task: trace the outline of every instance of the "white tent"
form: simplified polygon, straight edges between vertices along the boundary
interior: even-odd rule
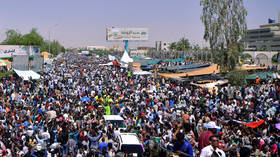
[[[133,62],[133,59],[130,57],[129,56],[127,51],[125,49],[125,51],[121,59],[121,62],[128,63]]]
[[[146,71],[134,71],[133,74],[136,75],[151,75],[153,73]]]
[[[31,70],[27,71],[23,71],[14,69],[15,72],[19,77],[23,77],[24,80],[29,80],[29,78],[36,79],[36,80],[40,79],[40,75],[37,73]]]

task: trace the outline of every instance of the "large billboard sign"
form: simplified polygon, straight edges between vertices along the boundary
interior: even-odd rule
[[[32,56],[36,55],[40,55],[40,47],[36,46],[32,46],[16,45],[0,45],[0,58],[8,57],[12,57],[14,55],[28,55]]]
[[[109,41],[122,41],[126,40],[139,41],[144,41],[148,40],[148,29],[146,28],[121,28],[111,27],[106,29],[106,40]]]

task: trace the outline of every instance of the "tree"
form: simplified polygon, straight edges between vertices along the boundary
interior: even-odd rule
[[[51,54],[56,55],[57,55],[62,52],[65,52],[65,48],[56,40],[54,40],[54,41],[50,43],[50,48],[51,52],[50,50]]]
[[[18,31],[11,29],[7,31],[6,34],[6,39],[0,44],[5,45],[21,45],[22,43],[21,44],[22,40],[22,36]]]
[[[26,34],[22,36],[22,45],[33,45],[42,46],[44,41],[43,37],[37,32],[37,29],[33,28],[32,29],[30,32],[31,33]]]
[[[41,52],[46,51],[48,51],[49,45],[50,43],[50,53],[54,55],[56,55],[61,52],[65,52],[65,48],[57,41],[55,40],[51,42],[47,41],[49,40],[44,40],[44,39],[37,31],[37,29],[33,28],[32,28],[30,32],[30,33],[22,35],[18,31],[11,29],[6,32],[6,39],[0,44],[5,45],[33,45],[40,46],[40,48]]]
[[[256,50],[260,51],[267,51],[267,47],[264,45],[263,45],[259,47],[260,48]]]
[[[188,39],[184,38],[182,38],[178,41],[180,42],[177,42],[177,49],[176,47],[177,51],[186,51],[191,49],[191,44],[190,44]]]
[[[224,56],[224,65],[226,66],[233,63],[228,62],[229,57],[234,60],[230,62],[236,62],[238,56],[242,49],[242,45],[241,40],[245,36],[247,29],[246,19],[247,13],[242,0],[200,0],[200,4],[203,8],[201,19],[205,27],[204,36],[205,41],[209,41],[211,52],[215,57],[214,52],[216,51],[220,52],[220,55]],[[234,67],[229,66],[233,69]]]
[[[199,45],[197,44],[193,46],[192,50],[194,50],[196,52],[200,51],[201,49]]]
[[[246,79],[247,75],[248,77],[248,72],[246,71],[238,70],[234,70],[232,71],[227,74],[229,81],[229,83],[230,81],[232,85],[239,86],[245,85],[247,84]]]
[[[177,42],[175,42],[171,43],[170,47],[169,48],[174,51],[186,51],[191,49],[191,44],[190,44],[188,39],[184,38],[182,38]]]
[[[172,42],[170,45],[169,49],[173,51],[176,50],[176,42]]]

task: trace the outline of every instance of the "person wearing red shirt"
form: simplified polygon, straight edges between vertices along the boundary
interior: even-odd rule
[[[202,149],[210,144],[209,138],[217,133],[217,130],[215,129],[219,129],[221,128],[217,126],[214,121],[212,121],[206,124],[206,129],[207,127],[208,131],[202,133],[199,137],[199,151],[203,150]]]

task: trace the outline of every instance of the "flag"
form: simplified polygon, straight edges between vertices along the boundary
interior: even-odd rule
[[[249,123],[243,122],[242,123],[249,127],[254,128],[256,128],[266,121],[262,120],[260,121],[253,122]]]
[[[259,126],[266,121],[263,120],[254,122],[246,123],[246,122],[233,119],[232,120],[232,121],[240,124],[243,124],[249,127],[254,128],[258,127]]]

